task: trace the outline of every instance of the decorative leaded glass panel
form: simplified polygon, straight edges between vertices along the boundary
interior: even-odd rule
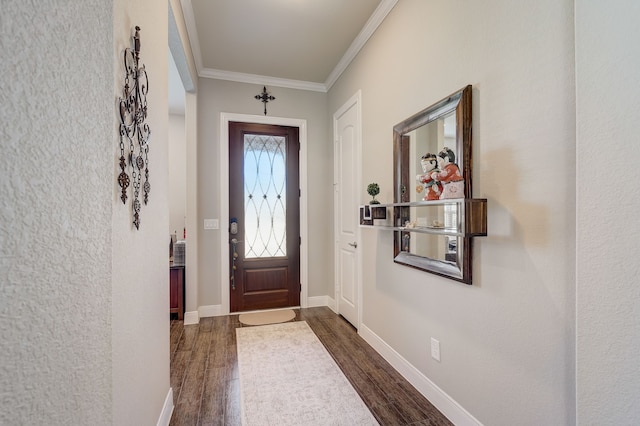
[[[245,258],[281,257],[286,255],[286,138],[279,136],[245,134],[244,139],[244,189],[245,211]]]

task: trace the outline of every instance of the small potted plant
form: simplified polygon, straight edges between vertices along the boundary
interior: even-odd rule
[[[367,187],[367,193],[372,196],[372,199],[369,204],[370,204],[371,218],[374,219],[386,219],[386,207],[373,207],[381,203],[374,197],[380,193],[380,189],[378,183],[370,183]]]
[[[367,186],[367,190],[368,194],[372,196],[372,200],[370,202],[371,205],[376,204],[380,204],[380,202],[374,198],[374,197],[380,193],[380,189],[378,184],[376,183],[371,183]]]

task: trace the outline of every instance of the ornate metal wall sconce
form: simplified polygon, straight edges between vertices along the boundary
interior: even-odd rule
[[[117,180],[121,190],[120,199],[126,204],[128,187],[131,183],[133,190],[132,207],[133,215],[133,223],[138,230],[140,223],[140,192],[142,188],[144,205],[147,205],[150,190],[148,160],[150,130],[149,126],[145,121],[147,117],[147,105],[146,96],[148,92],[148,79],[145,66],[139,64],[140,54],[140,27],[136,26],[133,38],[133,50],[129,48],[124,49],[123,60],[126,74],[122,96],[118,99],[120,120],[119,132],[120,136],[120,151],[119,166],[121,170]],[[127,159],[129,167],[129,172],[127,172]],[[144,170],[144,181],[142,181],[142,174]]]
[[[266,90],[266,86],[263,86],[263,92],[260,94],[255,96],[254,98],[264,103],[264,115],[268,114],[267,113],[267,111],[266,104],[270,101],[275,100],[276,98],[268,94]]]

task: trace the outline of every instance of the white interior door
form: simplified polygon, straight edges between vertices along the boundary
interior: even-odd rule
[[[360,321],[361,290],[360,277],[360,263],[358,251],[359,234],[358,219],[358,205],[360,182],[361,123],[360,112],[360,91],[334,114],[335,191],[334,195],[335,215],[335,262],[336,294],[337,312],[358,329]]]

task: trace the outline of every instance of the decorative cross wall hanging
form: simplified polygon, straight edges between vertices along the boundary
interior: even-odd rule
[[[263,92],[260,94],[255,96],[255,99],[259,100],[264,103],[264,115],[268,114],[267,113],[267,111],[266,104],[270,101],[275,100],[276,98],[268,94],[266,90],[266,86],[263,86]]]
[[[150,130],[149,126],[145,121],[147,117],[147,105],[146,96],[148,92],[148,79],[145,66],[139,64],[140,48],[140,27],[136,26],[133,38],[133,50],[129,48],[124,49],[123,60],[126,74],[122,96],[119,100],[119,106],[120,124],[119,128],[120,140],[120,151],[119,166],[121,171],[118,177],[118,183],[121,189],[120,199],[126,204],[128,187],[132,183],[133,189],[132,208],[134,225],[138,230],[140,225],[140,188],[143,192],[145,206],[148,202],[150,189],[149,176],[149,163],[148,159]],[[144,182],[142,182],[142,174],[144,170]],[[129,172],[127,172],[127,159],[129,167]]]

